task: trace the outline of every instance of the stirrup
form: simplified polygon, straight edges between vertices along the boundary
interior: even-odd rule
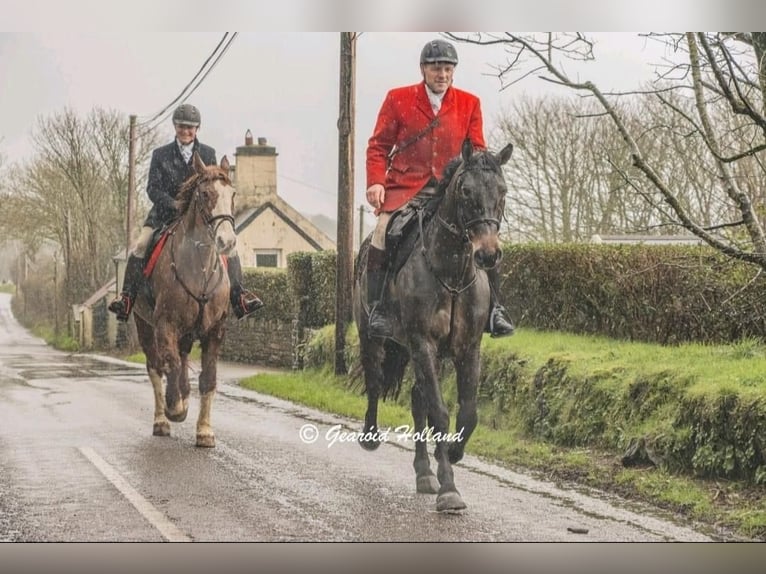
[[[505,308],[497,304],[491,311],[489,319],[488,330],[492,338],[496,338],[500,337],[509,336],[513,334],[515,330],[514,325],[505,314]]]
[[[393,329],[389,317],[381,311],[381,304],[375,304],[370,311],[368,322],[368,336],[371,337],[392,338],[393,334]]]
[[[238,319],[242,319],[248,317],[266,305],[256,294],[251,292],[243,291],[237,299],[233,307],[236,315]]]
[[[116,319],[122,322],[126,322],[128,321],[133,304],[133,298],[129,295],[125,293],[121,293],[119,297],[111,302],[108,306],[108,310],[116,315]]]

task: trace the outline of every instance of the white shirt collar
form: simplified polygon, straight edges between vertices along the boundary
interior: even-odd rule
[[[440,94],[433,92],[427,85],[425,85],[428,98],[431,104],[434,114],[438,114],[445,94],[446,94],[446,90]]]
[[[194,141],[186,145],[182,144],[177,138],[176,141],[180,152],[186,163],[190,161],[193,151]]]

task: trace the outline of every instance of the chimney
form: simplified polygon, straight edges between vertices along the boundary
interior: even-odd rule
[[[273,146],[268,145],[266,137],[257,137],[257,145],[253,145],[253,133],[248,129],[245,135],[245,145],[237,147],[235,153],[236,162],[235,179],[234,184],[237,190],[236,209],[237,214],[247,209],[261,206],[277,195],[276,159],[278,154]]]

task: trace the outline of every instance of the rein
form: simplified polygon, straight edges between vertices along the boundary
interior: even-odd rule
[[[468,234],[471,229],[477,225],[482,224],[489,224],[494,225],[498,233],[500,228],[500,220],[495,218],[476,218],[466,221],[463,213],[462,204],[459,202],[457,206],[458,214],[457,218],[460,223],[460,227],[446,221],[437,213],[436,218],[443,227],[452,234],[457,237],[463,237],[465,241],[469,240]],[[462,168],[457,171],[453,177],[453,182],[450,183],[449,189],[460,185],[465,169]]]
[[[192,291],[184,281],[179,273],[176,261],[176,239],[177,227],[171,232],[171,268],[175,278],[182,287],[199,305],[199,309],[196,324],[201,324],[204,307],[209,300],[211,295],[217,290],[223,280],[223,271],[220,257],[212,251],[212,258],[209,254],[207,263],[202,269],[202,273],[206,273],[207,267],[211,267],[210,273],[206,275],[203,284],[202,293],[198,295]],[[205,208],[200,200],[200,193],[197,189],[193,200],[195,204],[195,210],[204,224],[210,238],[215,239],[218,228],[221,224],[227,221],[234,225],[234,217],[228,214],[213,216],[211,212]],[[194,245],[198,249],[211,246],[206,243],[197,240]],[[214,285],[208,289],[209,283],[217,273],[217,279]],[[187,231],[185,219],[181,221],[184,231]]]
[[[429,256],[429,250],[426,245],[425,236],[423,228],[423,215],[422,210],[418,210],[419,229],[421,240],[421,252],[430,272],[451,295],[453,300],[472,286],[478,280],[474,269],[473,276],[468,283],[465,283],[466,274],[472,266],[470,253],[464,253],[462,257],[466,260],[457,287],[451,286],[437,273]],[[469,232],[474,227],[481,224],[493,224],[498,232],[500,228],[500,221],[495,218],[476,218],[466,221],[463,212],[462,203],[457,202],[457,224],[446,221],[437,210],[435,217],[436,222],[453,236],[461,240],[464,245],[470,242]],[[447,189],[447,194],[461,184],[465,168],[461,167],[454,175]]]
[[[477,278],[476,273],[473,273],[473,277],[467,284],[463,285],[465,277],[471,262],[470,254],[464,254],[465,264],[460,279],[460,287],[454,287],[446,283],[440,276],[435,269],[429,256],[425,241],[425,236],[423,228],[423,211],[418,209],[418,219],[421,242],[421,252],[429,270],[442,286],[446,290],[450,293],[454,301],[455,298],[468,289],[474,284]],[[443,220],[437,212],[435,217],[439,223],[456,236],[460,238],[461,234],[457,228]],[[467,236],[465,234],[463,244],[467,242]]]

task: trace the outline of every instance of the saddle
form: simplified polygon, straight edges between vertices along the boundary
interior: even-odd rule
[[[432,218],[440,205],[443,195],[422,195],[418,194],[403,209],[394,213],[387,226],[386,235],[386,251],[388,258],[389,273],[394,277],[408,259],[419,239],[421,231]]]

